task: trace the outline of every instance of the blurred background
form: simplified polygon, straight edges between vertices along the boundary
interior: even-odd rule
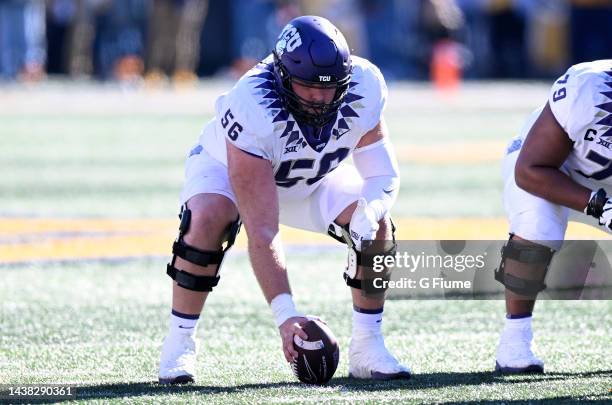
[[[0,0],[0,78],[4,80],[39,81],[49,77],[92,78],[98,80],[116,80],[157,85],[172,81],[183,84],[193,82],[200,77],[216,76],[236,78],[269,53],[279,30],[291,19],[302,14],[313,14],[328,17],[343,31],[356,54],[369,58],[380,67],[388,80],[426,80],[432,77],[440,85],[453,85],[457,76],[472,79],[529,78],[549,78],[559,74],[568,66],[578,62],[610,57],[612,37],[612,0],[271,0]]]
[[[214,100],[234,85],[236,79],[270,52],[283,25],[300,14],[325,15],[344,32],[355,54],[368,57],[381,68],[389,84],[389,100],[385,113],[402,172],[402,187],[394,212],[401,239],[506,238],[507,225],[501,201],[502,182],[499,168],[508,140],[515,136],[529,113],[546,101],[551,82],[573,63],[612,57],[612,0],[153,0],[0,0],[0,264],[99,257],[153,256],[166,257],[176,232],[177,198],[182,185],[184,159],[206,122],[214,116]],[[324,236],[295,233],[284,240],[299,245],[333,243]],[[570,227],[572,237],[603,237],[593,228],[579,232]]]
[[[609,399],[612,301],[538,302],[538,313],[555,315],[536,318],[542,357],[551,361],[548,375],[528,379],[499,381],[488,377],[503,316],[503,302],[392,301],[385,305],[386,342],[419,373],[419,381],[403,389],[390,384],[382,397],[368,385],[341,384],[321,391],[285,385],[293,378],[281,358],[275,329],[248,262],[244,230],[224,265],[222,281],[209,301],[200,332],[204,337],[197,371],[206,386],[181,393],[147,385],[156,378],[161,340],[167,328],[172,286],[164,271],[178,227],[179,196],[186,157],[206,122],[214,117],[215,98],[230,89],[241,74],[269,53],[283,24],[299,14],[325,15],[344,32],[355,54],[368,57],[381,68],[390,86],[385,116],[401,169],[401,189],[393,214],[398,240],[506,239],[508,228],[502,202],[501,162],[509,140],[516,134],[531,111],[545,103],[552,81],[573,63],[612,57],[612,0],[315,0],[303,1],[231,0],[0,0],[0,380],[4,383],[78,383],[84,401],[178,402],[260,402],[385,400],[441,402],[547,400],[552,402]],[[350,327],[350,293],[342,281],[346,249],[327,236],[281,228],[298,307],[326,318],[337,334],[346,360]],[[609,237],[598,229],[570,224],[567,239],[599,239]],[[347,362],[343,359],[337,376],[347,375]]]

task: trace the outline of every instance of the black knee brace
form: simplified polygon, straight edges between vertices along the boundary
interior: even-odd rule
[[[188,232],[191,220],[191,211],[184,204],[179,215],[180,221],[179,230],[179,234],[173,245],[172,251],[173,257],[170,264],[168,263],[166,273],[182,287],[189,290],[198,291],[211,291],[218,284],[220,277],[218,274],[226,252],[233,245],[240,230],[241,224],[240,218],[230,224],[225,230],[222,240],[226,245],[217,251],[202,250],[186,244],[184,240],[184,235]],[[205,267],[212,264],[218,265],[215,276],[198,276],[175,267],[175,262],[177,257],[197,265]]]
[[[521,241],[513,240],[511,235],[509,241],[501,250],[502,259],[499,268],[495,270],[495,279],[501,283],[507,288],[517,294],[527,296],[533,296],[546,288],[544,281],[550,263],[554,254],[554,250],[542,245],[530,244]],[[546,266],[541,279],[539,280],[530,280],[514,276],[505,272],[505,260],[508,258],[525,264],[542,265]]]
[[[349,224],[342,226],[332,223],[328,229],[328,235],[340,242],[348,246],[348,256],[347,265],[343,274],[344,281],[350,288],[363,289],[364,280],[356,278],[357,270],[358,266],[361,266],[367,264],[364,255],[360,252],[356,250],[353,242],[350,236]],[[395,256],[397,245],[395,238],[395,232],[396,228],[392,220],[390,220],[392,233],[392,239],[393,243],[391,248],[381,254],[386,256],[388,255]],[[383,275],[386,280],[388,278],[389,272],[385,272]]]

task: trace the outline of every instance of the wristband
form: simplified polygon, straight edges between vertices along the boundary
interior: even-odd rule
[[[277,327],[279,327],[288,319],[294,317],[299,317],[304,315],[298,312],[293,301],[291,294],[287,293],[281,293],[272,300],[270,304],[273,314],[275,321]]]

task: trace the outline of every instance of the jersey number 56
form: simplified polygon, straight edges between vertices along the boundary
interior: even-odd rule
[[[292,170],[306,169],[312,169],[315,163],[315,159],[299,159],[295,160],[282,161],[275,175],[275,179],[277,186],[287,188],[292,187],[305,178],[301,176],[289,177],[289,175]],[[317,182],[330,172],[334,170],[338,165],[332,166],[335,161],[339,163],[347,157],[349,152],[349,148],[340,148],[335,151],[323,155],[319,162],[319,168],[316,176],[305,180],[307,184],[311,185]]]
[[[243,129],[242,125],[235,121],[234,120],[234,116],[229,108],[221,119],[221,124],[224,129],[226,129],[231,121],[232,124],[227,131],[227,134],[230,139],[234,141],[236,140]]]

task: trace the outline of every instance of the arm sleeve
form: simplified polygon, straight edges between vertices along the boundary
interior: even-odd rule
[[[375,211],[377,220],[381,220],[390,210],[398,196],[400,184],[399,170],[396,158],[390,140],[386,137],[377,142],[355,150],[353,154],[353,160],[357,169],[364,181],[362,188],[362,196]]]

